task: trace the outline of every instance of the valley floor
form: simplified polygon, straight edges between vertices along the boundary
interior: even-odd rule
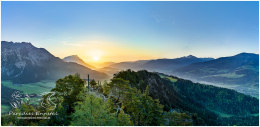
[[[22,91],[24,92],[20,94],[41,94],[45,92],[50,92],[51,89],[55,87],[56,84],[55,81],[43,80],[42,81],[34,83],[21,84],[17,84],[13,83],[10,81],[1,81],[1,85],[2,83],[3,85],[16,90]],[[9,104],[1,104],[1,114],[4,113],[9,112],[11,109],[11,105]],[[32,99],[36,100],[39,98],[34,98]],[[12,94],[13,93],[10,93],[10,97]],[[37,104],[36,102],[33,103]]]

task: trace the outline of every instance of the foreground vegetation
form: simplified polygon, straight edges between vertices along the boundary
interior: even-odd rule
[[[16,109],[12,108],[12,112],[16,113],[25,112],[42,112],[46,113],[57,112],[58,115],[50,115],[52,116],[44,115],[10,115],[6,114],[1,116],[2,121],[1,125],[72,125],[89,125],[93,126],[104,125],[121,125],[119,126],[128,125],[192,125],[192,118],[184,113],[170,112],[164,112],[163,108],[158,99],[154,99],[149,96],[149,86],[147,86],[146,91],[142,92],[136,88],[129,87],[129,82],[119,78],[113,78],[110,83],[105,83],[102,87],[94,81],[91,82],[91,89],[89,90],[85,88],[85,84],[78,74],[66,76],[64,79],[59,79],[56,83],[56,87],[50,91],[55,93],[51,100],[57,105],[53,110],[53,105],[48,105],[44,108],[40,105],[33,106],[28,103],[22,103],[21,107]],[[50,117],[50,119],[17,119],[17,117]],[[42,101],[47,104],[49,94],[42,97]]]
[[[38,105],[34,105],[29,102],[21,104],[20,108],[11,109],[13,113],[26,112],[57,113],[59,115],[49,115],[45,114],[41,115],[13,115],[5,114],[1,116],[2,121],[1,125],[49,125],[56,126],[54,125],[96,126],[107,126],[111,125],[118,126],[155,126],[162,125],[166,126],[211,125],[233,125],[248,126],[252,125],[257,126],[259,122],[259,117],[250,114],[258,114],[258,99],[227,89],[195,83],[172,76],[162,75],[159,76],[157,73],[151,73],[144,70],[136,72],[129,70],[122,71],[114,75],[110,82],[104,82],[102,86],[101,83],[94,80],[90,81],[90,86],[89,90],[84,80],[80,78],[80,74],[70,75],[56,81],[56,86],[50,91],[56,93],[52,96],[49,94],[42,96],[42,100]],[[16,117],[51,117],[48,119],[19,119]],[[233,115],[229,117],[222,117],[213,111],[216,111]],[[47,105],[42,106],[42,102]],[[53,103],[50,103],[50,97]]]

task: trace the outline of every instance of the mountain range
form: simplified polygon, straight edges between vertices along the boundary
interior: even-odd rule
[[[182,67],[176,69],[172,71],[172,75],[178,76],[183,78],[188,79],[199,82],[202,81],[210,83],[212,83],[220,85],[224,87],[228,85],[232,87],[233,85],[233,89],[237,90],[237,91],[249,94],[251,93],[249,92],[253,90],[258,91],[259,89],[259,56],[258,54],[248,53],[241,53],[234,56],[226,57],[222,57],[214,60],[203,62],[193,63],[189,65]]]
[[[216,58],[218,59],[210,58],[199,58],[192,55],[171,59],[138,60],[138,61],[116,63],[114,62],[107,62],[100,65],[101,68],[97,68],[84,62],[83,60],[76,55],[69,56],[62,59],[56,57],[43,48],[36,48],[30,43],[17,43],[2,41],[1,44],[1,74],[2,80],[11,80],[14,82],[36,82],[45,79],[56,80],[70,74],[80,73],[83,78],[86,78],[89,73],[90,78],[100,79],[108,79],[114,76],[114,74],[122,70],[132,69],[133,70],[145,70],[158,72],[176,76],[197,82],[234,89],[240,92],[258,97],[259,89],[259,55],[250,53],[241,53],[234,56]]]
[[[104,73],[96,71],[82,65],[72,62],[68,63],[57,57],[56,57],[43,48],[38,48],[34,47],[31,43],[21,42],[23,43],[18,43],[3,41],[1,41],[1,76],[2,80],[10,80],[14,82],[25,83],[36,82],[47,79],[50,80],[56,80],[65,76],[72,74],[79,73],[82,78],[87,78],[88,73],[90,76],[90,78],[103,79],[107,79],[108,75]]]
[[[161,59],[151,60],[140,66],[139,65],[139,69],[144,69],[148,70],[153,71],[168,72],[170,70],[174,70],[174,69],[188,65],[192,63],[201,62],[212,60],[215,58],[198,58],[194,56],[190,55],[188,56],[179,58],[171,59]]]
[[[166,73],[170,74],[172,72],[169,70],[174,70],[174,69],[188,65],[192,63],[198,62],[202,62],[212,60],[215,58],[198,58],[194,56],[190,55],[189,56],[185,56],[180,58],[170,59],[164,59],[146,60],[141,60],[129,62],[124,62],[114,63],[104,64],[108,66],[103,66],[102,70],[110,68],[109,69],[110,72],[114,71],[114,73],[118,71],[119,70],[124,70],[128,69],[137,70],[146,70],[159,72]]]
[[[216,78],[217,77],[221,78],[222,77],[226,77],[235,78],[246,77],[251,79],[249,80],[254,80],[257,76],[258,78],[259,59],[259,55],[255,54],[247,53],[242,53],[237,55],[228,57],[223,57],[218,59],[205,62],[194,63],[174,70],[173,73],[174,75],[191,76],[189,77],[199,78],[211,81],[215,81],[212,77]],[[241,81],[237,82],[234,83],[246,84],[246,81],[240,82]],[[232,81],[228,81],[225,83],[232,83]]]
[[[112,64],[102,69],[104,72],[115,73],[121,70],[131,69],[134,70],[145,70],[163,73],[180,77],[191,80],[197,82],[233,89],[246,94],[258,97],[259,93],[259,55],[251,53],[241,53],[234,56],[224,57],[219,58],[215,59],[211,58],[198,58],[191,55],[183,57],[172,59],[166,59],[146,60],[130,62],[124,62]]]

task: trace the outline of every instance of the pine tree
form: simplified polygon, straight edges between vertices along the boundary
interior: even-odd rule
[[[110,90],[110,96],[112,96],[118,101],[122,101],[124,98],[124,94],[125,90],[129,87],[129,82],[126,81],[120,78],[113,78],[109,84]]]
[[[89,82],[91,87],[94,89],[92,90],[96,90],[98,86],[97,87],[97,83],[94,79]]]
[[[78,74],[74,74],[76,75],[72,75],[66,76],[62,79],[57,80],[56,83],[56,87],[51,90],[51,92],[55,92],[55,96],[59,96],[63,97],[63,99],[62,106],[66,109],[68,114],[72,113],[74,110],[74,106],[75,108],[74,102],[75,102],[79,101],[78,97],[79,93],[83,91],[84,89],[84,80],[80,78],[80,75]]]
[[[145,91],[142,95],[140,99],[141,100],[142,108],[140,116],[140,120],[141,118],[142,120],[141,124],[145,126],[152,125],[162,125],[163,121],[164,123],[162,112],[163,114],[163,108],[164,106],[160,104],[159,100],[157,99],[153,99],[153,98],[149,96],[149,86],[148,84]]]
[[[151,97],[149,95],[149,87],[147,84],[147,87],[143,94],[142,95],[140,90],[136,91],[138,92],[133,92],[132,95],[132,97],[130,101],[123,103],[125,104],[127,113],[128,113],[134,118],[132,118],[134,125],[140,126],[141,125],[145,126],[158,125],[162,125],[163,121],[164,123],[162,112],[163,114],[163,104],[162,106],[159,102],[159,100],[155,100]]]
[[[193,124],[192,125],[192,121],[191,117],[184,113],[178,113],[175,111],[171,112],[173,113],[169,112],[165,112],[164,118],[168,121],[163,125],[168,126],[192,126]]]
[[[72,118],[71,125],[74,126],[109,126],[113,125],[113,126],[117,125],[117,119],[115,114],[113,113],[109,113],[109,109],[106,102],[102,102],[104,101],[100,98],[94,96],[96,95],[91,94],[87,94],[83,102],[78,102],[76,107],[75,108],[75,113],[72,114]]]
[[[118,115],[118,119],[117,117],[118,121],[118,126],[133,126],[133,124],[130,118],[130,115],[126,114],[123,109],[124,109],[124,107],[123,105],[119,114]]]
[[[109,86],[107,82],[108,81],[104,81],[104,84],[102,86],[103,90],[103,94],[106,96],[108,96],[110,87]]]

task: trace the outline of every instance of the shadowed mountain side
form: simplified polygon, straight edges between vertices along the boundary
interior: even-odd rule
[[[126,69],[131,69],[136,70],[137,69],[144,64],[150,61],[151,60],[137,60],[139,61],[129,62],[122,62],[113,64],[109,66],[109,67],[121,69],[125,70]]]
[[[68,62],[64,62],[60,59],[57,60],[53,61],[55,63],[54,66],[50,64],[48,64],[50,69],[54,70],[56,71],[52,73],[57,76],[53,76],[56,77],[65,77],[66,75],[78,73],[80,74],[82,78],[87,78],[88,73],[90,77],[90,78],[99,79],[108,79],[108,75],[102,72],[97,71],[95,70],[91,70],[91,69],[77,63],[72,62],[66,63]],[[54,73],[57,72],[59,73]]]
[[[115,64],[115,62],[105,62],[100,64],[97,66],[101,68],[108,67],[113,64]]]
[[[122,69],[115,68],[109,67],[104,67],[99,69],[96,71],[103,72],[109,75],[109,78],[113,78],[113,75],[119,72],[120,71],[122,71]]]
[[[112,64],[106,67],[110,67],[115,68],[126,70],[127,69],[137,70],[141,70],[145,69],[145,70],[161,72],[165,73],[169,73],[172,72],[170,71],[179,67],[185,66],[192,63],[198,62],[202,62],[206,61],[213,60],[213,58],[198,58],[194,56],[190,55],[188,56],[179,58],[171,59],[165,59],[147,60],[141,60],[133,62],[123,62]]]
[[[213,58],[198,58],[194,56],[190,55],[188,56],[179,58],[171,59],[162,59],[152,60],[140,66],[139,69],[146,69],[150,71],[168,72],[170,71],[168,70],[171,70],[184,66],[188,65],[192,63],[198,62],[202,62],[210,60],[213,60]]]

